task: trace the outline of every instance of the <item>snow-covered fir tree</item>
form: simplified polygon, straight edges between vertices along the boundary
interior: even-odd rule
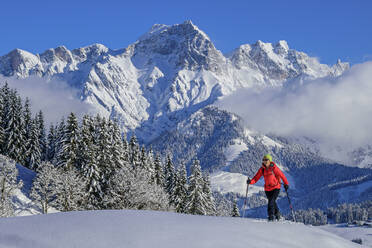
[[[100,209],[102,205],[103,201],[104,194],[103,192],[102,185],[103,177],[101,169],[98,166],[96,162],[92,159],[91,163],[87,163],[83,170],[83,175],[85,176],[87,183],[87,191],[88,195],[87,202],[87,208],[90,209]]]
[[[163,166],[159,155],[156,155],[154,163],[154,170],[155,168],[154,179],[156,184],[162,187],[164,187],[165,183],[164,173],[163,170]]]
[[[10,94],[8,119],[7,125],[5,131],[5,154],[11,158],[21,163],[24,163],[24,155],[26,150],[25,143],[25,135],[23,121],[22,103],[20,98],[15,90],[11,90]]]
[[[97,115],[95,119],[96,134],[96,145],[99,152],[97,154],[97,164],[101,171],[103,176],[103,179],[101,187],[104,191],[107,185],[107,182],[113,171],[115,167],[112,158],[112,141],[110,133],[109,134],[108,124],[105,118],[101,118]]]
[[[60,180],[59,177],[60,175],[57,169],[49,162],[43,162],[39,167],[37,175],[33,182],[33,185],[30,194],[31,199],[39,205],[41,209],[43,214],[47,214],[50,206],[55,206],[58,191],[57,190],[58,184]]]
[[[206,209],[207,215],[214,215],[216,214],[216,210],[214,200],[212,194],[211,185],[210,181],[209,174],[205,174],[203,177],[203,183],[204,181],[203,187],[203,191],[206,202]]]
[[[130,159],[130,163],[135,167],[139,166],[141,164],[141,160],[140,149],[137,139],[135,135],[133,135],[130,140],[129,143],[129,147],[130,155],[129,153]]]
[[[59,162],[58,166],[60,166],[67,169],[77,168],[78,166],[77,160],[78,152],[79,133],[79,129],[77,119],[74,113],[70,113],[66,122],[65,130],[64,141],[62,148],[60,152]]]
[[[170,195],[172,196],[171,203],[172,201],[175,207],[176,211],[177,212],[182,213],[186,212],[187,196],[188,187],[187,180],[187,174],[186,167],[184,163],[182,163],[177,170],[175,178],[175,185],[173,189],[173,193]]]
[[[77,160],[78,160],[79,167],[81,170],[85,170],[85,169],[93,158],[95,157],[95,154],[97,150],[94,143],[94,133],[95,129],[94,127],[92,118],[88,115],[84,115],[81,122],[78,149],[78,156]]]
[[[40,131],[38,126],[36,120],[31,120],[31,127],[28,141],[26,146],[27,150],[25,156],[26,157],[25,161],[25,165],[29,168],[33,170],[37,169],[41,162],[41,150],[39,142],[39,131]]]
[[[4,154],[6,154],[7,150],[6,149],[6,139],[7,133],[6,135],[6,130],[8,126],[9,121],[10,103],[10,91],[7,81],[2,88],[1,87],[1,93],[2,104],[1,115],[1,127],[3,134],[2,132],[1,142],[2,140],[1,147],[1,152]]]
[[[47,139],[47,156],[46,160],[49,161],[53,161],[54,156],[55,157],[57,145],[57,140],[56,129],[54,125],[52,124],[50,124],[49,131]]]
[[[155,171],[154,156],[153,151],[151,145],[147,153],[146,160],[145,169],[149,171],[150,177],[150,182],[154,183],[155,181]]]
[[[23,116],[24,121],[25,137],[26,142],[30,142],[29,141],[31,134],[32,118],[30,102],[29,98],[26,98],[24,105]]]
[[[16,167],[15,161],[14,161],[3,155],[0,155],[0,217],[8,217],[14,215],[14,210],[12,202],[12,197],[17,189],[21,189],[23,185],[22,181],[17,182],[18,171]]]
[[[63,117],[62,118],[60,122],[59,121],[58,128],[56,129],[55,148],[55,153],[53,158],[51,161],[53,164],[58,165],[62,165],[62,163],[64,160],[64,155],[63,148],[65,141],[66,137],[65,130],[65,121]]]
[[[111,151],[110,151],[112,158],[112,164],[111,162],[112,167],[111,170],[114,171],[119,168],[123,167],[124,155],[122,139],[119,127],[117,123],[113,121],[109,120],[108,123],[108,131],[111,135]]]
[[[231,194],[233,193],[226,194],[224,195],[219,192],[213,192],[213,198],[215,199],[216,207],[216,215],[219,216],[231,216],[231,214],[233,211],[233,202],[231,198],[235,199],[237,197],[235,196],[231,197]]]
[[[5,140],[5,130],[3,126],[3,122],[2,118],[4,118],[3,114],[5,106],[4,105],[4,100],[2,92],[2,90],[0,90],[0,153],[3,152],[3,148]]]
[[[170,155],[168,153],[167,157],[166,162],[164,169],[165,181],[165,189],[168,194],[169,194],[170,198],[170,204],[174,204],[173,200],[175,197],[173,196],[176,178],[175,177],[175,168],[172,162]]]
[[[56,208],[62,211],[71,211],[82,210],[86,208],[87,199],[86,190],[86,181],[79,175],[77,170],[74,168],[66,170],[59,168],[59,174],[58,181],[56,189],[57,193],[56,198],[56,203],[55,201]]]
[[[143,145],[140,149],[140,151],[139,160],[142,167],[147,170],[148,166],[148,157],[146,149]]]
[[[35,118],[37,127],[38,127],[39,131],[39,141],[41,154],[41,158],[42,160],[46,160],[47,158],[47,140],[45,126],[44,119],[44,115],[42,111],[40,110]]]
[[[78,158],[80,166],[81,171],[84,176],[87,183],[87,194],[88,192],[87,205],[88,209],[97,209],[101,207],[103,197],[102,184],[103,176],[101,168],[98,165],[98,161],[96,160],[98,152],[98,148],[94,141],[95,137],[95,129],[94,125],[93,120],[90,116],[84,114],[81,126],[81,131],[79,147],[79,156]]]
[[[327,209],[323,214],[325,215],[336,223],[351,223],[355,221],[366,221],[370,219],[372,219],[372,201],[363,201],[365,202],[355,203],[348,203],[350,204],[345,203],[341,204],[336,207],[332,207]],[[321,215],[318,211],[318,216]],[[306,212],[310,210],[307,210],[303,212]],[[296,217],[297,219],[297,214]]]
[[[169,210],[169,205],[168,194],[165,192],[163,187],[150,182],[148,172],[142,168],[137,167],[134,172],[131,166],[125,166],[117,172],[115,174],[110,180],[110,187],[106,196],[106,201],[109,205],[110,208],[119,209],[129,208],[130,209],[138,209],[161,210]]]
[[[199,161],[195,159],[192,165],[191,170],[191,174],[189,178],[188,198],[186,208],[186,212],[191,214],[200,215],[207,215],[209,206],[208,205],[208,201],[203,190],[204,188],[204,182]]]
[[[240,213],[238,208],[236,200],[234,200],[233,205],[233,209],[231,215],[233,217],[240,217]]]
[[[122,157],[123,155],[123,161],[129,162],[130,160],[129,149],[129,145],[126,139],[125,135],[122,135],[122,144],[123,152]]]
[[[317,226],[319,225],[323,225],[327,224],[327,216],[322,210],[318,209],[311,209],[311,208],[307,210],[298,210],[293,213],[295,213],[295,217],[297,222],[301,222],[308,225],[313,225]],[[292,216],[287,216],[287,220],[288,219],[292,220]]]

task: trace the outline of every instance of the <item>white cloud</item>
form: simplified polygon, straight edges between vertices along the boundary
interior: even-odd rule
[[[4,77],[0,77],[0,82],[2,86],[6,80],[8,83],[10,88],[16,88],[24,101],[27,97],[30,99],[32,112],[34,114],[42,110],[44,114],[45,120],[47,127],[51,123],[56,123],[60,121],[63,116],[67,117],[67,115],[73,112],[79,116],[83,114],[91,111],[91,106],[82,102],[79,98],[79,93],[77,89],[74,89],[65,82],[56,80],[55,79],[48,81],[39,77],[34,76],[24,79],[20,79]]]
[[[308,136],[319,141],[325,153],[338,146],[348,151],[367,144],[372,144],[372,134],[371,130],[372,124],[372,62],[367,62],[354,66],[341,77],[334,80],[318,80],[306,82],[300,87],[291,90],[287,89],[265,90],[259,92],[252,90],[241,90],[235,94],[220,100],[217,105],[227,110],[238,114],[244,118],[249,126],[266,133],[271,132],[281,135],[290,136]],[[337,154],[338,157],[346,154]]]

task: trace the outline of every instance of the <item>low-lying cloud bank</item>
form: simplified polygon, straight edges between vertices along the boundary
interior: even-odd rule
[[[60,121],[63,116],[66,117],[73,111],[77,116],[81,116],[82,114],[90,112],[92,108],[89,104],[83,103],[79,98],[79,94],[78,90],[71,87],[66,82],[53,79],[48,81],[45,79],[35,76],[24,79],[10,78],[0,76],[0,82],[2,86],[7,81],[10,88],[15,88],[24,100],[29,97],[33,114],[34,114],[42,110],[44,114],[45,120],[47,127],[51,123],[56,123]]]
[[[372,143],[372,61],[355,65],[343,75],[336,79],[326,79],[304,82],[301,87],[265,90],[259,92],[251,89],[243,90],[220,100],[217,105],[222,108],[242,116],[250,127],[265,133],[271,132],[279,135],[290,136],[305,136],[318,140],[322,152],[326,154],[338,147],[342,147],[342,153],[327,154],[344,162],[347,157],[345,152]]]

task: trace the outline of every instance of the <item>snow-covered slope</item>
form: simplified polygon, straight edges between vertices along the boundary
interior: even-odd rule
[[[363,226],[359,226],[353,225],[349,226],[346,224],[338,224],[336,225],[330,225],[320,226],[319,228],[326,231],[333,233],[343,238],[345,238],[349,240],[360,239],[362,240],[362,244],[366,247],[372,247],[372,229],[371,227]]]
[[[247,176],[239,173],[233,173],[220,171],[210,175],[211,185],[213,191],[219,192],[223,194],[230,193],[238,193],[241,197],[245,197],[246,190],[247,184],[246,185]],[[261,179],[256,185],[250,185],[248,194],[250,196],[264,190],[264,183]]]
[[[282,223],[270,223],[249,219],[184,215],[172,213],[144,211],[104,211],[74,212],[1,219],[0,224],[0,247],[4,248],[15,247],[19,248],[28,247],[48,248],[67,247],[91,248],[100,247],[129,247],[133,248],[156,247],[166,248],[175,247],[181,248],[185,247],[204,248],[211,247],[215,248],[262,247],[272,248],[281,247],[292,248],[307,247],[348,248],[360,246],[350,241],[315,227],[306,226],[302,224]]]
[[[18,175],[17,180],[21,180],[23,182],[23,186],[21,189],[17,189],[14,194],[12,200],[14,205],[15,213],[16,216],[25,216],[29,215],[40,214],[41,212],[39,208],[31,200],[28,196],[32,186],[32,182],[36,174],[35,172],[31,170],[26,168],[19,164],[15,164],[18,171]]]
[[[23,184],[23,186],[21,190],[17,189],[14,196],[12,200],[14,204],[15,214],[17,216],[25,216],[29,215],[40,214],[41,212],[39,207],[37,207],[35,203],[31,201],[32,200],[28,197],[32,186],[32,182],[36,174],[35,172],[26,168],[19,164],[16,164],[16,165],[18,172],[18,176],[17,180],[22,180]]]
[[[218,97],[228,95],[241,88],[282,86],[286,81],[301,78],[335,77],[341,74],[348,68],[348,64],[339,62],[333,66],[320,64],[317,59],[289,48],[285,41],[280,41],[276,44],[266,43],[259,41],[252,45],[243,45],[225,57],[214,45],[208,36],[190,21],[170,26],[157,24],[135,42],[124,49],[112,50],[100,44],[94,44],[86,47],[70,50],[62,46],[35,55],[23,50],[16,49],[0,58],[0,74],[7,77],[25,78],[34,75],[50,79],[63,80],[79,91],[79,99],[91,104],[100,114],[117,118],[125,130],[135,131],[138,137],[144,141],[150,141],[203,107],[216,101]]]
[[[24,186],[19,190],[18,188],[15,192],[12,199],[15,212],[15,216],[26,216],[30,215],[41,214],[42,212],[40,208],[36,203],[31,200],[29,196],[33,181],[36,175],[35,171],[30,170],[19,164],[15,164],[18,171],[18,175],[17,180],[22,180]],[[55,213],[59,211],[49,206],[48,211],[50,213]]]

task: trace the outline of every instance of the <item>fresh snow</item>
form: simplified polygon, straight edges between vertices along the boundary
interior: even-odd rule
[[[219,193],[224,194],[231,192],[237,193],[243,197],[246,193],[246,186],[247,176],[239,173],[232,173],[223,171],[219,171],[210,175],[211,185],[213,191],[221,192]],[[261,180],[255,184],[249,186],[249,191],[248,195],[256,194],[260,191],[264,191],[263,184],[264,186],[264,181],[261,177]]]
[[[35,172],[19,164],[15,164],[18,171],[18,180],[22,180],[23,186],[21,190],[18,189],[16,190],[12,200],[14,204],[15,212],[15,216],[26,216],[30,215],[41,214],[42,212],[39,206],[28,197],[29,193],[31,189],[33,180],[36,175]],[[54,208],[49,207],[48,210],[49,213],[55,213],[59,211]]]
[[[115,211],[91,211],[73,212],[0,219],[0,248],[7,248],[13,247],[18,248],[30,247],[46,248],[54,248],[77,247],[81,248],[116,247],[145,248],[149,247],[174,248],[206,247],[215,248],[232,248],[261,247],[272,248],[283,247],[287,248],[310,247],[345,248],[360,247],[359,245],[319,228],[296,223],[269,223],[250,219],[188,215],[165,212],[117,210]]]
[[[240,153],[247,150],[248,148],[244,141],[240,139],[236,139],[231,141],[231,145],[224,149],[224,154],[226,158],[227,162],[227,169],[231,162],[232,162],[238,157]]]
[[[253,146],[255,144],[255,140],[253,136],[255,135],[255,131],[254,133],[252,130],[245,128],[244,131],[244,135]]]
[[[326,231],[333,233],[341,237],[351,240],[361,238],[364,246],[362,247],[372,247],[372,228],[370,227],[352,225],[354,226],[347,226],[347,224],[337,224],[335,225],[328,225],[320,226],[319,228]]]
[[[363,168],[372,168],[372,156],[368,155],[366,155],[362,161],[362,163],[361,161],[358,165],[358,167]]]
[[[276,147],[281,148],[284,146],[279,143],[273,140],[266,136],[263,136],[261,141],[262,141],[263,144],[269,147]]]

